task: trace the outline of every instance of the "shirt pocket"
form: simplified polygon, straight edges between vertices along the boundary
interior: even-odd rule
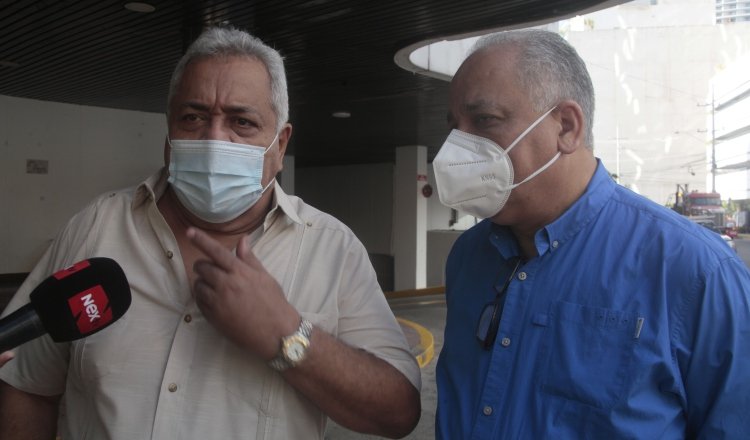
[[[128,368],[128,362],[132,357],[133,337],[128,337],[126,320],[122,319],[105,330],[82,339],[72,342],[72,348],[71,366],[75,374],[77,374],[83,383],[93,385],[98,380],[113,374],[117,374]]]
[[[586,306],[561,301],[554,304],[549,316],[535,318],[535,323],[547,326],[544,344],[547,360],[542,366],[541,387],[543,392],[603,409],[609,409],[622,399],[632,379],[632,366],[636,339],[634,335],[636,324],[636,314],[616,310]]]

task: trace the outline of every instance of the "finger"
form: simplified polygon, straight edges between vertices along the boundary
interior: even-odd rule
[[[237,257],[250,266],[257,269],[262,267],[262,265],[253,252],[250,243],[249,237],[246,237],[239,241],[236,251]]]
[[[194,282],[193,290],[195,298],[197,304],[201,310],[210,310],[214,300],[215,292],[209,284],[207,284],[204,280],[199,279]]]
[[[218,286],[223,284],[223,280],[227,273],[225,270],[219,267],[211,261],[203,259],[196,261],[193,265],[193,270],[199,279],[203,281],[212,287]]]
[[[0,367],[8,361],[14,358],[14,353],[9,351],[4,352],[0,353]]]
[[[217,241],[212,238],[207,234],[195,228],[191,227],[187,230],[186,234],[189,240],[211,260],[218,266],[223,269],[229,271],[233,266],[236,260],[234,255]]]

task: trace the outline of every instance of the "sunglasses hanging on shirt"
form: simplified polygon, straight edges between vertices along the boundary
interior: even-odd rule
[[[476,338],[485,350],[489,350],[493,345],[496,338],[503,309],[505,298],[509,285],[521,263],[521,259],[517,258],[510,274],[503,285],[501,289],[497,290],[497,283],[492,284],[496,291],[496,298],[491,302],[486,304],[483,309],[478,322],[476,333]]]

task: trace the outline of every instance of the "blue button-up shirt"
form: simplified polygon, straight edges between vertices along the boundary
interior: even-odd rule
[[[474,336],[482,308],[496,297],[496,289],[505,281],[520,250],[509,229],[485,220],[460,236],[448,258],[446,273],[447,318],[444,343],[437,367],[438,404],[436,430],[438,439],[724,439],[750,439],[750,274],[736,254],[716,234],[615,184],[600,163],[584,195],[562,216],[535,234],[538,256],[521,265],[508,288],[497,337],[491,350],[484,350]]]

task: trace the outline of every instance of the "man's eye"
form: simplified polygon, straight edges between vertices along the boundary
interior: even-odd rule
[[[187,114],[182,117],[182,119],[183,121],[188,122],[195,122],[199,120],[199,119],[198,115],[194,114]]]
[[[253,127],[257,125],[252,121],[247,119],[242,118],[238,118],[236,121],[237,125],[241,126],[242,127]]]

